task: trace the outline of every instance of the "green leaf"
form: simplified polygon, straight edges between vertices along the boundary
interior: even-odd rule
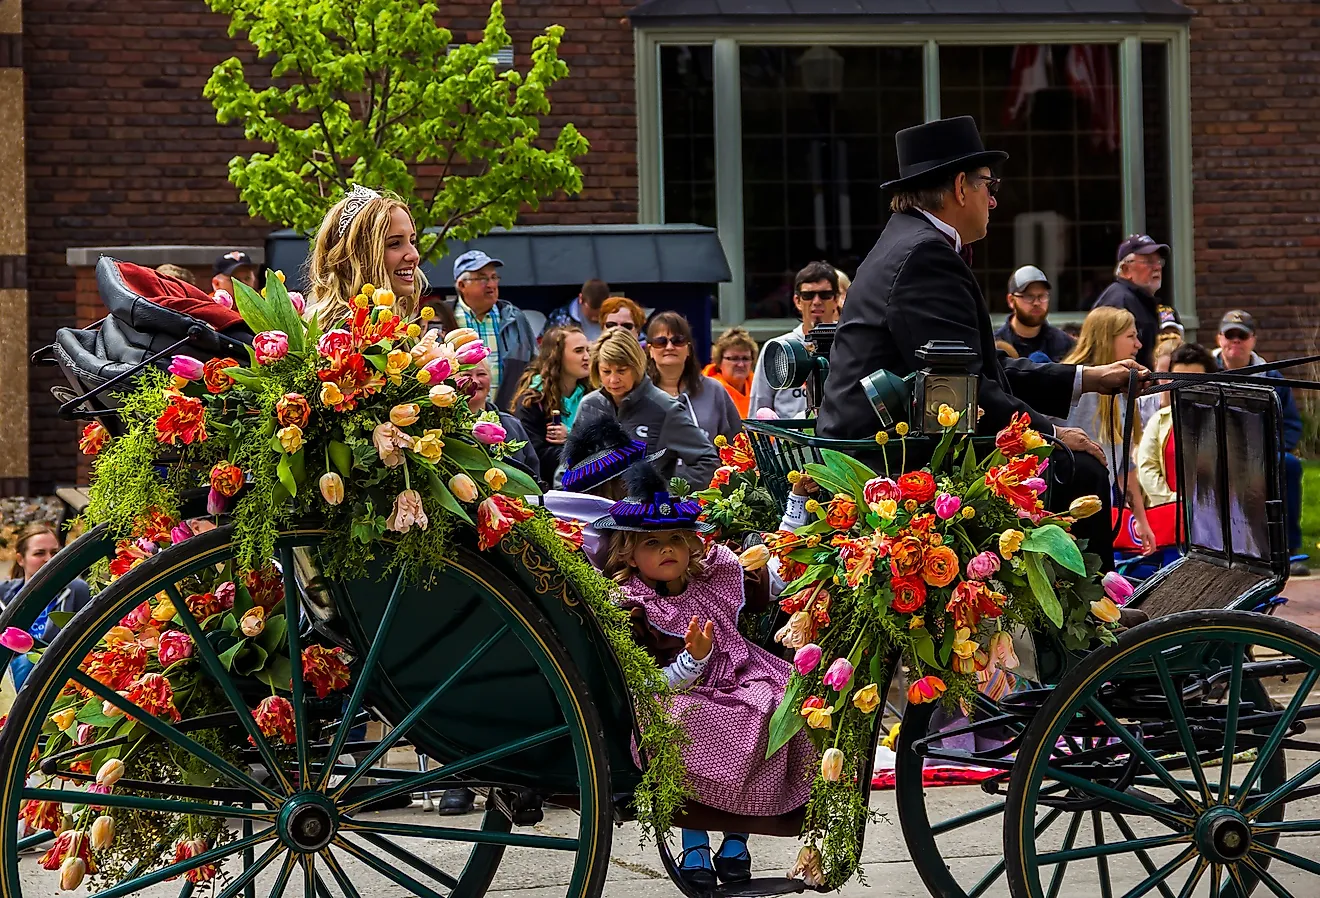
[[[953,626],[946,626],[939,654],[942,668],[948,668],[952,654],[953,645],[956,632]]]
[[[1050,577],[1045,572],[1041,554],[1034,552],[1024,552],[1023,556],[1030,586],[1043,612],[1056,628],[1062,628],[1064,619],[1061,605],[1055,592]]]
[[[275,655],[263,669],[257,672],[255,677],[272,688],[288,691],[291,687],[292,667],[288,658],[283,655]]]
[[[809,567],[802,576],[786,585],[781,592],[781,596],[789,596],[821,580],[832,576],[834,569],[831,565],[820,564]]]
[[[936,661],[934,641],[929,632],[924,628],[919,628],[913,632],[913,646],[919,659],[932,668],[938,668],[941,666]]]
[[[304,339],[305,327],[290,299],[286,287],[273,270],[268,269],[266,275],[266,295],[265,300],[269,316],[276,325],[273,329],[284,332],[289,340],[289,349],[293,352],[300,352],[304,350]]]
[[[438,473],[433,469],[429,469],[427,473],[432,495],[444,509],[470,525],[475,525],[467,512],[448,488]]]
[[[444,457],[448,460],[471,472],[475,472],[479,478],[485,471],[491,467],[491,461],[487,453],[482,448],[457,438],[449,438],[445,440]]]
[[[254,607],[255,603],[247,586],[241,582],[237,582],[236,585],[234,604],[230,610],[235,619],[235,624],[230,627],[237,626],[236,622],[242,618],[250,609]]]
[[[224,369],[224,373],[235,381],[239,385],[253,389],[259,388],[262,382],[262,378],[250,369],[243,367],[231,367]]]
[[[273,653],[283,646],[287,630],[287,620],[285,615],[281,614],[267,618],[263,632],[253,640],[269,652]]]
[[[240,675],[253,675],[264,667],[269,656],[265,648],[250,641],[247,645],[247,651],[241,652],[236,656],[233,665],[233,670]]]
[[[872,469],[853,458],[835,450],[823,449],[821,454],[827,465],[853,483],[854,487],[852,491],[860,494],[866,482],[878,476]]]
[[[52,611],[48,615],[49,621],[59,628],[62,629],[66,628],[74,616],[73,612]]]
[[[847,478],[841,476],[832,469],[821,464],[811,463],[805,466],[804,471],[808,475],[825,490],[833,494],[839,494],[852,495],[853,487]]]
[[[297,483],[293,475],[290,459],[290,455],[284,454],[281,457],[277,467],[277,475],[280,483],[287,492],[291,498],[297,496]]]
[[[254,333],[280,329],[265,300],[260,293],[239,280],[233,280],[233,294],[236,309]]]
[[[795,674],[791,678],[782,700],[772,716],[768,730],[768,739],[766,755],[767,759],[771,757],[794,737],[805,726],[805,720],[800,712],[803,691],[808,683],[805,679]]]
[[[973,438],[964,441],[964,452],[962,460],[961,475],[964,480],[972,480],[977,469],[977,461]]]
[[[942,463],[951,445],[954,438],[954,431],[951,429],[945,429],[931,459],[930,466],[931,471],[939,471]]]
[[[219,659],[226,670],[232,670],[236,656],[245,648],[247,642],[241,641],[237,641],[234,645],[224,652],[219,655]]]
[[[1087,572],[1083,557],[1074,540],[1068,533],[1056,524],[1048,524],[1027,532],[1021,547],[1025,550],[1036,552],[1046,555],[1065,568],[1081,576],[1085,576]]]
[[[352,453],[346,444],[338,441],[330,441],[328,449],[329,455],[333,464],[338,470],[340,474],[346,477],[350,475],[352,469],[353,459]]]
[[[291,471],[295,483],[300,485],[306,483],[305,454],[305,448],[301,448],[290,457],[290,463]]]
[[[505,473],[508,479],[499,492],[512,496],[541,495],[542,491],[537,483],[528,475],[520,469],[503,461],[495,462],[495,467]]]

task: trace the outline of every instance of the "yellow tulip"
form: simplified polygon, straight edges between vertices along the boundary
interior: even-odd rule
[[[123,643],[127,643],[135,641],[136,637],[131,629],[124,626],[114,626],[103,637],[108,647]]]
[[[1013,529],[1009,529],[1000,534],[999,539],[999,548],[1001,556],[1006,559],[1010,559],[1020,548],[1025,535],[1021,531]]]
[[[498,492],[507,484],[508,478],[506,474],[501,470],[497,468],[490,468],[483,475],[484,480],[491,489]]]
[[[1079,520],[1095,515],[1102,510],[1103,504],[1099,497],[1094,495],[1088,495],[1076,498],[1070,503],[1069,514]]]
[[[113,841],[115,831],[114,820],[110,815],[100,815],[93,823],[90,830],[90,841],[92,849],[100,851],[109,848]]]
[[[957,423],[962,415],[946,404],[940,406],[938,410],[938,421],[941,426],[947,428],[953,428]]]
[[[444,444],[442,439],[443,431],[439,429],[427,429],[415,442],[413,448],[416,452],[428,461],[434,463],[440,460],[443,452]]]
[[[828,707],[812,709],[807,716],[807,723],[809,727],[817,729],[829,729],[832,724],[832,708]]]
[[[342,503],[344,496],[344,484],[339,474],[335,472],[326,472],[319,480],[319,489],[326,503],[333,506]]]
[[[478,489],[471,477],[464,473],[460,473],[453,476],[448,483],[448,488],[454,496],[463,502],[473,502],[478,496]]]
[[[896,500],[892,499],[883,499],[873,504],[873,510],[884,520],[893,520],[896,516],[898,509],[898,504]]]
[[[250,609],[245,613],[240,621],[240,629],[244,636],[251,638],[258,636],[264,631],[265,623],[265,609],[259,605]]]
[[[343,394],[335,383],[327,381],[322,383],[320,391],[320,400],[323,405],[328,406],[335,406],[341,404],[344,400]]]
[[[827,781],[836,783],[840,780],[844,763],[844,755],[838,748],[830,747],[824,753],[821,760],[821,776]]]
[[[395,295],[392,291],[385,289],[375,291],[372,297],[373,302],[376,306],[388,308],[393,307],[395,300]]]
[[[276,270],[275,274],[278,279],[282,284],[286,282],[286,276],[282,270]]]
[[[870,714],[878,708],[881,702],[877,684],[871,683],[860,689],[853,696],[852,701],[855,706],[865,714]]]
[[[1117,623],[1120,618],[1120,608],[1107,595],[1098,600],[1091,602],[1090,608],[1093,615],[1100,620],[1107,623]]]
[[[68,707],[54,714],[51,719],[60,731],[67,730],[76,721],[77,709],[73,707]]]
[[[296,453],[303,446],[303,432],[301,428],[295,425],[290,425],[277,430],[277,437],[284,452],[291,454]]]
[[[167,622],[173,619],[176,614],[176,609],[172,601],[168,598],[161,598],[152,612],[152,618],[157,621],[163,622]]]
[[[445,343],[456,351],[466,344],[480,339],[479,334],[473,328],[458,328],[446,334],[444,338]]]
[[[743,569],[747,571],[756,571],[765,567],[770,557],[769,549],[764,545],[754,545],[743,551],[738,558]]]
[[[431,387],[428,397],[432,405],[441,408],[449,408],[454,406],[458,400],[458,394],[456,390],[453,386],[441,383]]]
[[[389,352],[386,358],[386,374],[390,376],[399,376],[411,365],[412,359],[410,353],[405,350],[400,350],[396,349]]]
[[[83,880],[87,870],[86,862],[82,858],[74,856],[70,856],[65,858],[59,867],[61,890],[70,891],[77,889]]]
[[[391,408],[389,414],[391,423],[398,427],[407,427],[417,422],[421,410],[418,403],[401,403]]]

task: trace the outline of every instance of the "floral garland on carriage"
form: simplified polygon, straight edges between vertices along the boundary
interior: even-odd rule
[[[879,474],[846,454],[822,449],[822,462],[788,475],[793,483],[805,474],[824,490],[823,499],[806,502],[813,520],[793,531],[765,533],[765,544],[743,552],[743,567],[756,568],[775,558],[785,582],[779,605],[789,618],[774,637],[791,655],[795,671],[770,726],[768,754],[776,752],[804,727],[822,754],[804,819],[803,847],[793,874],[816,886],[838,888],[859,871],[862,828],[871,816],[854,773],[866,766],[891,661],[898,655],[907,669],[909,703],[942,701],[955,713],[969,711],[974,693],[996,669],[1011,671],[1018,666],[1011,633],[1016,629],[1055,635],[1071,652],[1114,641],[1120,602],[1132,589],[1117,573],[1099,579],[1100,558],[1084,552],[1069,531],[1071,524],[1102,509],[1097,496],[1078,498],[1065,513],[1047,513],[1042,502],[1051,447],[1020,413],[995,437],[993,450],[979,457],[973,439],[954,434],[961,412],[945,406],[938,411],[943,431],[928,466],[907,471],[907,425],[876,435],[885,470]],[[760,487],[750,440],[744,434],[719,449],[723,464],[709,490],[699,493],[708,518],[734,525],[748,517],[740,512]],[[889,454],[898,443],[899,462],[891,477]]]
[[[190,576],[177,601],[163,593],[141,604],[103,637],[79,667],[89,679],[170,724],[229,708],[198,662],[196,639],[206,639],[227,669],[262,683],[270,694],[250,702],[253,721],[280,751],[294,742],[284,581],[272,560],[280,526],[311,516],[350,538],[331,541],[322,567],[331,577],[360,577],[374,558],[419,580],[451,558],[456,526],[471,525],[482,552],[512,538],[536,545],[587,602],[620,664],[642,728],[641,747],[650,761],[635,794],[635,809],[645,831],[664,832],[684,799],[680,727],[667,716],[665,680],[648,655],[632,640],[627,614],[615,605],[612,584],[595,574],[579,553],[582,532],[524,504],[522,497],[540,493],[533,479],[505,460],[521,446],[508,440],[496,412],[472,413],[466,399],[477,389],[469,373],[488,353],[475,331],[463,328],[443,336],[426,327],[435,310],[424,306],[415,318],[403,317],[391,291],[363,284],[346,318],[323,332],[315,319],[303,321],[303,297],[285,289],[283,273],[274,272],[260,293],[236,281],[234,295],[218,292],[215,301],[234,305],[255,334],[247,359],[174,356],[167,371],[146,367],[133,391],[119,398],[124,433],[113,438],[99,421],[85,426],[80,448],[96,458],[88,519],[118,537],[114,558],[95,572],[103,588],[162,550],[213,526],[212,519],[180,520],[187,490],[207,490],[207,511],[233,521],[237,551],[231,563]],[[59,833],[40,865],[59,874],[62,888],[74,889],[90,874],[110,886],[144,864],[186,860],[234,837],[217,818],[164,819],[97,806],[94,798],[139,778],[190,784],[213,782],[220,774],[200,758],[179,759],[134,716],[71,680],[57,700],[29,769],[48,784],[62,779],[86,790],[65,802],[27,800],[19,815],[30,831]],[[343,649],[311,642],[297,659],[307,684],[330,716],[353,679],[354,661]],[[23,631],[10,628],[0,642],[37,660],[42,649]],[[43,764],[86,745],[89,756],[54,774],[41,774]],[[231,764],[241,747],[198,733],[208,751]],[[210,881],[219,871],[208,864],[185,874],[190,883]]]

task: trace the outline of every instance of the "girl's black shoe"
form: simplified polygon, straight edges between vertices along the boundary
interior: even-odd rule
[[[726,836],[719,852],[713,858],[713,864],[715,872],[721,882],[727,885],[745,882],[751,879],[751,857],[747,849],[746,838],[740,835],[731,834]],[[741,844],[742,848],[741,857],[730,857],[725,855],[725,850],[729,847],[730,843]]]
[[[678,857],[679,875],[688,886],[697,892],[710,892],[717,886],[716,872],[707,866],[685,866],[688,855],[694,852],[710,851],[710,845],[700,845],[684,850]]]

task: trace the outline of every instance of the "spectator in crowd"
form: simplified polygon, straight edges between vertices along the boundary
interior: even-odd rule
[[[576,418],[581,400],[590,389],[591,347],[583,331],[574,325],[549,328],[542,336],[539,353],[523,374],[513,404],[513,412],[521,423],[539,460],[543,479],[557,488],[563,447]]]
[[[1144,427],[1137,451],[1137,469],[1140,484],[1151,507],[1176,501],[1177,496],[1175,456],[1176,442],[1172,437],[1172,405],[1166,401]],[[1164,370],[1174,373],[1210,373],[1218,369],[1212,353],[1200,345],[1192,343],[1170,344],[1175,346],[1165,358],[1167,363]],[[1166,398],[1171,394],[1165,392],[1157,395]]]
[[[676,311],[658,312],[651,320],[646,331],[646,347],[649,358],[647,374],[656,386],[685,405],[692,419],[710,440],[721,434],[731,441],[742,431],[741,417],[732,399],[717,381],[703,375],[696,356],[692,331],[686,319]]]
[[[1044,272],[1037,267],[1028,265],[1018,269],[1009,277],[1006,298],[1010,313],[1004,324],[994,334],[996,340],[1010,343],[1017,351],[1017,357],[1028,358],[1040,352],[1045,358],[1041,361],[1058,362],[1073,348],[1074,339],[1047,321],[1051,298],[1051,286]]]
[[[1062,324],[1059,329],[1075,340],[1080,336],[1081,328],[1081,324],[1075,321],[1070,321]]]
[[[836,269],[839,288],[838,305],[841,310],[847,298],[847,294],[852,282],[850,277],[841,270]]]
[[[213,293],[221,289],[233,295],[233,281],[237,280],[254,289],[257,289],[257,268],[247,253],[235,250],[221,256],[214,262],[211,283]]]
[[[1170,371],[1171,357],[1175,350],[1184,343],[1180,333],[1170,330],[1161,330],[1154,353],[1154,372],[1161,373]],[[1142,428],[1147,427],[1156,413],[1163,407],[1169,405],[1170,394],[1168,391],[1140,397],[1136,400]]]
[[[721,383],[731,398],[741,418],[749,417],[750,388],[752,371],[758,355],[758,345],[745,328],[735,327],[727,330],[720,336],[713,347],[712,362],[702,371],[705,375]]]
[[[995,339],[995,345],[996,349],[1004,353],[1004,355],[1011,359],[1021,358],[1016,347],[1011,343],[1001,339]]]
[[[607,331],[613,328],[622,328],[634,334],[640,341],[646,320],[646,313],[640,305],[627,297],[613,296],[605,300],[601,305],[600,314],[603,329]]]
[[[1141,347],[1136,361],[1148,368],[1152,367],[1157,331],[1162,329],[1161,312],[1166,308],[1173,323],[1180,323],[1176,312],[1169,306],[1160,307],[1155,297],[1162,284],[1163,270],[1168,258],[1169,246],[1158,242],[1146,235],[1131,235],[1121,243],[1117,253],[1118,263],[1115,270],[1115,281],[1096,299],[1093,308],[1110,307],[1125,309],[1134,316]]]
[[[578,296],[569,303],[552,311],[547,318],[543,334],[552,328],[574,326],[580,329],[589,342],[594,342],[602,334],[601,307],[604,301],[609,298],[609,285],[599,278],[593,278],[584,283]]]
[[[474,328],[489,351],[491,386],[496,407],[502,410],[508,408],[518,381],[537,349],[536,335],[526,317],[517,307],[499,297],[500,276],[497,270],[503,263],[480,250],[468,250],[455,260],[453,268],[457,298],[451,305],[457,327]]]
[[[828,262],[811,262],[798,272],[794,279],[793,300],[802,322],[787,336],[805,342],[804,335],[818,325],[838,323],[839,317],[839,287],[838,272]],[[758,360],[754,374],[749,405],[752,415],[758,415],[763,408],[770,408],[776,417],[783,419],[800,418],[806,414],[806,394],[803,386],[779,391],[772,390],[766,378],[763,355]]]
[[[1283,454],[1288,547],[1293,554],[1299,554],[1301,549],[1301,515],[1303,492],[1301,463],[1296,453],[1303,433],[1303,422],[1289,386],[1274,387],[1282,408]],[[1216,352],[1219,368],[1229,371],[1265,363],[1264,359],[1255,352],[1257,325],[1252,315],[1242,310],[1230,310],[1221,319],[1217,341],[1219,347]],[[1310,571],[1302,561],[1292,564],[1292,576],[1305,576]],[[1277,371],[1263,373],[1264,378],[1282,379],[1283,375]]]
[[[632,332],[620,327],[608,330],[592,348],[591,383],[598,388],[583,399],[574,423],[574,431],[602,416],[615,418],[630,437],[646,444],[648,455],[664,448],[665,454],[656,464],[666,481],[676,473],[695,488],[706,488],[720,460],[712,443],[693,421],[688,408],[655,386],[646,374],[647,357]]]
[[[196,285],[196,279],[189,269],[169,263],[165,263],[156,267],[156,272],[179,280],[191,285]]]
[[[16,557],[12,564],[10,579],[0,584],[0,608],[7,608],[24,586],[61,549],[61,541],[55,528],[45,522],[26,525],[19,533],[15,545]],[[83,579],[73,579],[66,587],[40,614],[28,630],[35,639],[50,640],[58,633],[59,627],[49,618],[52,612],[74,613],[91,602],[89,585]],[[34,665],[25,655],[16,655],[10,663],[14,689],[20,688]]]
[[[508,458],[526,471],[537,481],[544,483],[538,456],[522,424],[514,415],[498,409],[489,399],[492,386],[491,370],[488,357],[470,370],[466,375],[471,381],[468,403],[472,412],[477,415],[490,411],[497,412],[500,424],[506,431],[508,440],[526,443],[523,447]]]
[[[1178,319],[1175,311],[1171,306],[1162,305],[1158,306],[1159,317],[1159,339],[1163,339],[1168,336],[1176,336],[1181,342],[1185,337],[1185,328]],[[1158,342],[1156,348],[1158,349]]]
[[[1106,458],[1111,489],[1121,482],[1125,488],[1127,502],[1136,523],[1136,532],[1145,554],[1158,548],[1147,518],[1136,469],[1123,451],[1126,410],[1119,396],[1083,392],[1065,423],[1083,430],[1102,450]],[[1100,366],[1135,357],[1142,348],[1134,316],[1123,308],[1099,307],[1089,313],[1083,323],[1081,334],[1069,355],[1063,361],[1065,365]],[[1139,437],[1139,423],[1134,421],[1134,440]]]

